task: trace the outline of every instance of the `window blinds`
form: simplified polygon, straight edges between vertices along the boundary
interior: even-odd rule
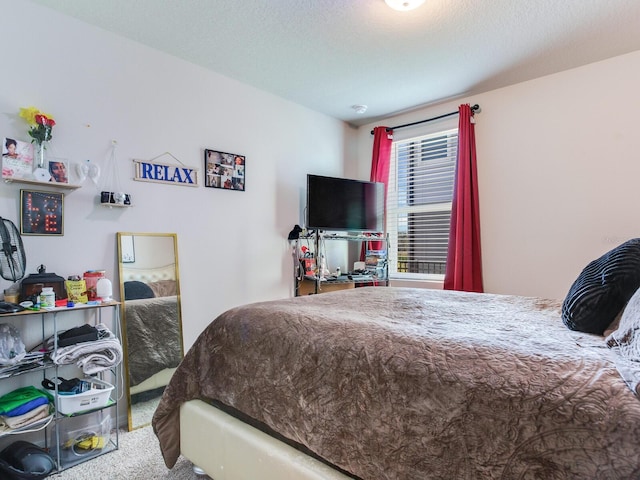
[[[432,134],[393,142],[392,146],[387,203],[387,227],[390,239],[390,245],[395,246],[389,253],[389,269],[391,275],[400,278],[413,277],[417,278],[442,277],[445,272],[455,171],[458,133],[456,128]]]

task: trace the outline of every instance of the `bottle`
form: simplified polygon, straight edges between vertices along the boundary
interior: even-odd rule
[[[43,287],[42,291],[39,298],[40,308],[55,308],[55,292],[53,291],[53,287]]]
[[[86,286],[87,296],[89,301],[97,301],[98,297],[96,290],[98,280],[105,277],[105,270],[90,270],[83,273],[83,278],[86,282]]]
[[[330,273],[327,267],[326,262],[324,255],[321,255],[320,275],[321,278],[323,278]]]

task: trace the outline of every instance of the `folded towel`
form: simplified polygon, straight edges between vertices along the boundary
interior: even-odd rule
[[[29,412],[35,408],[45,404],[49,404],[49,398],[43,395],[4,413],[5,416],[10,417],[15,417],[23,415]]]
[[[92,375],[116,366],[121,363],[123,356],[121,343],[105,325],[100,324],[95,327],[99,329],[101,340],[80,343],[64,347],[59,348],[51,354],[52,361],[57,364],[70,364],[75,363],[82,368],[83,372],[88,375]]]
[[[43,397],[51,399],[54,398],[33,386],[27,386],[16,389],[0,397],[0,415],[5,414],[35,399]]]
[[[50,404],[48,403],[37,407],[22,415],[13,417],[4,416],[0,416],[0,431],[4,431],[11,430],[27,426],[37,421],[47,417],[49,414],[50,408]]]

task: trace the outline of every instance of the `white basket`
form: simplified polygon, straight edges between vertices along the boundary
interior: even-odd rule
[[[66,415],[88,410],[104,407],[108,404],[111,392],[114,388],[114,386],[104,381],[97,379],[86,379],[86,381],[90,381],[92,385],[91,389],[85,392],[73,395],[57,395],[57,411]]]

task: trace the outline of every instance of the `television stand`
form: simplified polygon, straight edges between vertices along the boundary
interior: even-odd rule
[[[389,282],[387,265],[389,240],[387,234],[379,232],[347,233],[325,232],[317,231],[312,234],[300,237],[292,242],[294,246],[294,295],[299,296],[323,293],[366,286],[388,286]],[[342,272],[339,276],[334,273],[323,276],[319,270],[326,242],[346,242],[344,246],[355,243],[357,252],[364,252],[364,270]]]

